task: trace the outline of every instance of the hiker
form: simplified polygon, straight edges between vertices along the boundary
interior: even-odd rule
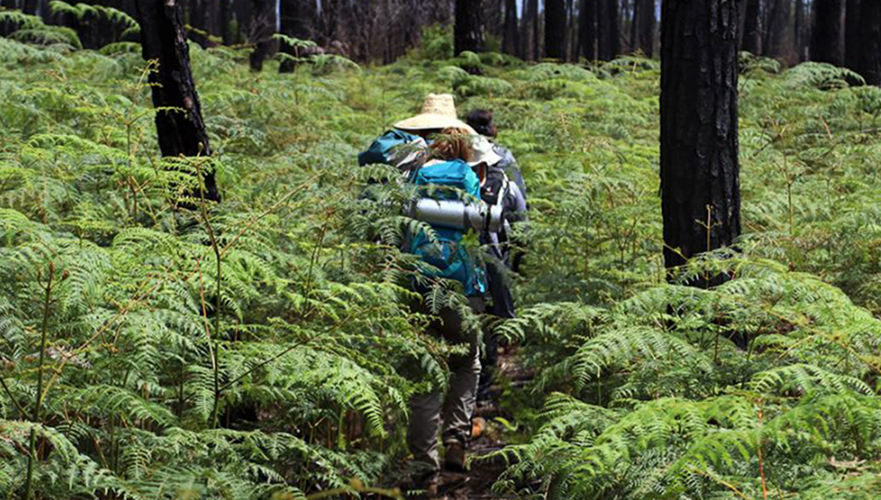
[[[426,98],[421,114],[396,123],[393,129],[374,141],[368,150],[359,155],[359,164],[383,163],[396,166],[409,181],[418,185],[454,187],[457,191],[430,190],[414,204],[411,215],[431,225],[440,243],[432,243],[421,232],[410,236],[404,248],[438,269],[437,273],[428,273],[430,277],[440,277],[460,281],[470,310],[479,314],[486,310],[487,270],[482,262],[475,261],[460,244],[465,232],[474,229],[480,234],[481,243],[490,247],[490,260],[501,261],[506,257],[501,245],[510,239],[504,229],[504,208],[518,213],[525,210],[525,200],[516,184],[509,181],[501,165],[510,165],[491,142],[457,117],[453,97],[447,94],[431,94]],[[468,344],[468,353],[452,356],[448,363],[452,375],[446,395],[435,392],[412,397],[408,443],[417,466],[422,465],[423,474],[414,476],[414,486],[431,494],[437,488],[437,474],[442,466],[438,446],[438,432],[443,422],[441,435],[445,450],[443,466],[448,470],[464,471],[465,453],[472,431],[471,420],[474,410],[480,366],[477,325],[466,325],[462,313],[448,306],[434,312],[420,302],[411,306],[416,313],[432,314],[437,318],[428,325],[425,332],[452,344]],[[514,309],[509,293],[500,275],[495,286],[503,295],[491,294],[501,307]],[[452,192],[463,191],[470,195],[469,201],[447,198]],[[413,283],[416,290],[423,294],[429,290]],[[486,203],[474,203],[473,199],[481,199]]]
[[[484,109],[475,109],[468,114],[467,123],[477,132],[487,139],[476,142],[475,149],[486,148],[485,156],[489,163],[487,167],[488,175],[481,187],[481,198],[488,203],[495,204],[501,195],[506,218],[512,222],[521,222],[526,220],[526,186],[512,153],[505,148],[491,141],[496,138],[498,131],[493,121],[492,112]],[[487,312],[501,318],[515,318],[515,309],[507,275],[508,270],[518,272],[521,254],[512,246],[513,240],[509,227],[503,227],[502,231],[485,233],[481,243],[488,246],[490,257],[487,262],[487,285],[492,302]],[[481,360],[482,370],[480,374],[476,405],[481,406],[490,402],[490,391],[498,361],[498,339],[495,335],[485,334],[484,356]],[[509,176],[513,182],[508,181]]]

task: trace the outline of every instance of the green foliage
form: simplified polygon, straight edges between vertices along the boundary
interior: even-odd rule
[[[740,93],[744,235],[738,254],[720,252],[683,269],[683,277],[726,273],[734,279],[710,291],[666,283],[662,262],[658,180],[658,63],[630,57],[591,67],[549,64],[527,65],[496,54],[453,56],[449,32],[433,27],[421,47],[395,65],[346,71],[352,64],[331,58],[280,75],[270,66],[255,76],[243,62],[247,48],[190,49],[214,158],[159,159],[144,63],[135,44],[114,44],[99,52],[78,50],[76,38],[15,12],[1,11],[0,20],[14,20],[22,33],[0,41],[0,303],[0,498],[16,498],[23,492],[31,430],[38,441],[34,487],[43,498],[299,498],[317,491],[364,492],[363,486],[387,482],[405,455],[406,402],[413,393],[444,385],[447,356],[459,349],[419,334],[429,318],[409,311],[412,301],[464,307],[454,285],[425,282],[432,290],[422,299],[409,290],[420,263],[397,249],[406,230],[420,225],[397,210],[414,192],[393,182],[398,173],[387,167],[354,168],[354,155],[392,123],[416,112],[427,92],[456,92],[460,114],[481,106],[494,110],[502,143],[512,149],[528,182],[531,218],[528,230],[518,228],[528,251],[522,276],[510,276],[521,309],[516,320],[467,317],[522,345],[518,361],[537,376],[515,399],[530,406],[509,408],[521,435],[498,455],[511,465],[495,487],[512,498],[765,498],[873,498],[879,486],[881,323],[877,166],[881,161],[877,124],[881,95],[844,70],[810,63],[783,71],[771,62],[745,55]],[[196,210],[176,209],[184,193],[198,192],[198,175],[211,162],[225,197],[220,206],[189,197]],[[40,422],[32,422],[43,324],[48,332]],[[84,9],[56,2],[55,9]]]

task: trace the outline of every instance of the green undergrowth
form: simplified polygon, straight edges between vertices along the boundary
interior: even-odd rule
[[[423,47],[391,66],[359,68],[338,58],[323,58],[290,74],[277,74],[277,61],[252,74],[243,49],[191,47],[192,64],[215,157],[179,162],[159,159],[145,64],[136,45],[119,43],[98,51],[82,51],[73,33],[26,19],[26,31],[0,40],[0,356],[0,498],[19,498],[25,489],[33,435],[32,486],[40,498],[285,498],[386,494],[403,459],[408,397],[443,382],[447,356],[456,349],[419,335],[427,317],[409,312],[415,297],[406,285],[419,263],[397,250],[402,231],[415,223],[393,208],[412,194],[391,184],[368,183],[395,175],[384,167],[357,168],[354,156],[393,122],[417,112],[427,92],[454,92],[461,113],[482,106],[495,111],[501,142],[514,151],[528,184],[531,220],[523,275],[511,277],[521,311],[518,320],[474,319],[520,346],[518,362],[536,374],[533,383],[504,397],[513,444],[493,457],[510,464],[495,488],[507,497],[612,499],[875,498],[880,488],[881,416],[876,377],[881,367],[879,192],[881,92],[846,71],[812,62],[785,71],[772,62],[743,55],[741,84],[741,174],[744,234],[739,253],[695,263],[685,274],[730,274],[734,279],[711,291],[664,283],[658,177],[658,62],[628,57],[597,66],[527,64],[499,54],[450,56],[442,31],[431,31]],[[214,168],[224,196],[219,206],[189,197],[190,208],[173,209],[183,193],[196,191],[196,172]],[[461,303],[437,283],[425,299],[432,305]],[[0,21],[24,22],[13,13],[0,11]]]

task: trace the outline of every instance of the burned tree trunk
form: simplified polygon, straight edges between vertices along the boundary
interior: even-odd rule
[[[154,108],[175,108],[180,111],[158,111],[155,118],[160,149],[164,157],[203,157],[211,155],[210,145],[203,120],[198,96],[189,63],[189,53],[180,4],[172,0],[137,0],[136,4],[141,28],[142,55],[146,61],[158,61],[158,68],[149,74]],[[204,198],[220,202],[220,195],[216,185],[213,168],[203,172]]]
[[[632,51],[640,50],[647,57],[651,58],[653,54],[655,22],[655,0],[635,0],[634,7],[634,13],[632,27]]]
[[[861,26],[862,55],[860,59],[860,72],[869,85],[881,85],[881,2],[873,1],[866,1],[862,3],[860,14]]]
[[[791,0],[774,0],[769,19],[769,24],[764,43],[765,52],[765,56],[773,58],[782,59],[789,55],[789,46],[790,42],[789,33],[789,26],[791,11]]]
[[[579,16],[579,38],[580,52],[581,56],[589,60],[593,61],[597,59],[597,4],[596,0],[581,0]]]
[[[253,0],[253,5],[254,9],[250,42],[254,44],[254,49],[250,56],[250,66],[251,70],[257,72],[261,71],[265,60],[273,53],[274,40],[271,36],[275,33],[276,17],[275,3],[268,0]]]
[[[566,7],[563,0],[545,0],[545,56],[552,59],[563,60],[565,57],[566,35],[567,24],[566,21]]]
[[[518,49],[518,29],[517,6],[517,0],[506,0],[505,5],[504,30],[503,37],[503,52],[512,55],[516,54]]]
[[[744,16],[742,44],[742,49],[756,55],[761,55],[762,51],[762,40],[761,19],[760,0],[745,0],[746,4]]]
[[[314,0],[281,0],[281,32],[290,37],[302,40],[311,40],[313,36],[313,30],[316,13]],[[296,66],[296,61],[286,57],[279,65],[279,72],[284,73],[294,72]],[[283,43],[281,48],[282,52],[292,57],[299,57],[298,51],[294,47]]]
[[[484,29],[482,16],[483,10],[482,0],[456,0],[455,9],[454,43],[456,56],[464,51],[479,52],[483,52],[485,43],[484,36]]]
[[[662,13],[661,74],[661,163],[660,167],[665,264],[672,278],[675,269],[702,252],[732,245],[741,232],[738,150],[737,57],[737,3],[712,0],[664,0]],[[692,284],[708,286],[709,281],[699,280]]]
[[[862,47],[861,38],[862,22],[860,16],[860,0],[847,0],[846,4],[845,21],[845,66],[856,72],[860,72],[860,63],[862,56]]]
[[[839,66],[843,64],[843,28],[844,0],[814,0],[814,27],[811,42],[811,56],[814,61],[831,63]]]
[[[613,59],[620,54],[621,49],[620,38],[620,30],[617,0],[598,0],[597,19],[598,59],[604,61],[608,61]]]

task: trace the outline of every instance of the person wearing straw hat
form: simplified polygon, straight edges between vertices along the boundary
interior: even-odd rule
[[[451,94],[437,94],[431,93],[425,98],[421,113],[412,117],[402,120],[394,124],[394,128],[415,134],[425,138],[432,134],[448,128],[463,130],[474,136],[479,135],[472,127],[458,118],[455,105],[454,98]]]

